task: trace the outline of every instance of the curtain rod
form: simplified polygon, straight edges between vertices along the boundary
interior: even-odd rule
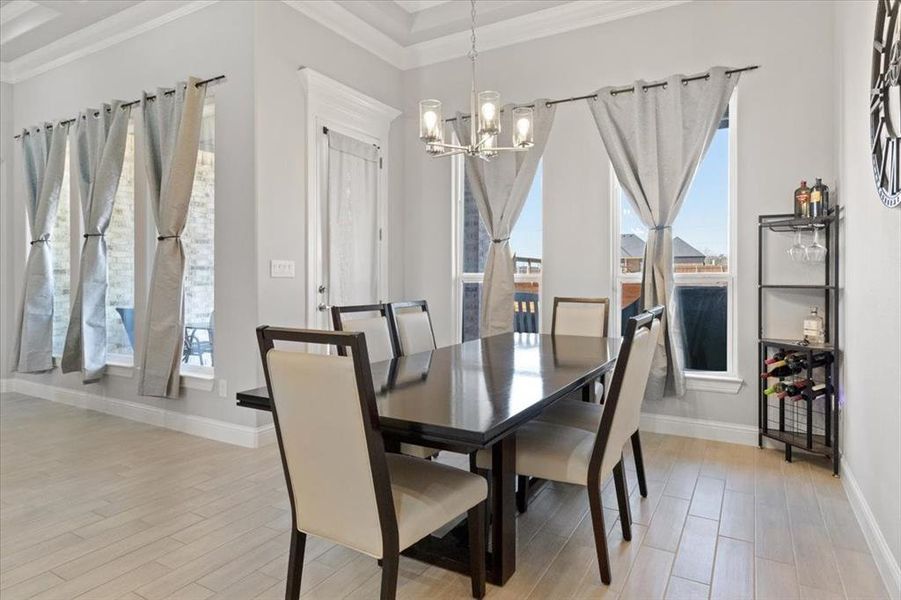
[[[550,100],[546,102],[546,106],[568,103],[582,100],[597,99],[597,94],[593,93],[584,95],[562,99]],[[759,65],[751,65],[746,67],[727,70],[724,72],[728,75],[736,73],[755,70],[759,68]],[[685,84],[694,81],[709,79],[710,73],[693,76],[682,79],[682,83]],[[610,94],[614,96],[622,93],[635,92],[635,87],[633,86],[610,90]],[[660,87],[666,87],[667,81],[660,81],[642,86],[643,90]],[[514,105],[518,107],[534,107],[534,103],[524,105]],[[448,122],[456,121],[456,117],[452,117],[444,120]],[[466,119],[470,118],[470,115],[462,115],[461,118]]]
[[[194,86],[200,88],[198,87],[215,83],[225,79],[226,75],[221,75],[199,81]],[[136,100],[121,104],[119,108],[126,108],[140,104],[141,100]],[[77,117],[58,122],[58,125],[68,125],[77,121]],[[164,91],[165,96],[175,93],[175,89]],[[156,98],[156,94],[147,96],[148,101]],[[13,139],[18,139],[22,137],[22,134],[16,134]],[[95,111],[93,116],[98,116],[101,112]],[[52,129],[53,125],[49,125],[44,128],[47,129]],[[27,130],[24,135],[30,135]]]

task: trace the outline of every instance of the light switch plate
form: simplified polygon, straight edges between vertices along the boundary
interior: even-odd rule
[[[270,274],[271,278],[295,278],[295,262],[291,260],[270,260]]]
[[[221,398],[227,398],[227,381],[224,379],[218,379],[218,393]]]

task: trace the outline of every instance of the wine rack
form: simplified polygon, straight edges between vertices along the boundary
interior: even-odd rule
[[[808,365],[796,375],[813,384],[826,384],[822,394],[807,394],[794,398],[784,395],[763,393],[775,382],[774,378],[761,376],[759,380],[758,409],[759,432],[758,443],[762,447],[765,438],[785,444],[785,461],[791,461],[793,448],[823,455],[831,460],[834,475],[839,476],[839,429],[841,406],[839,367],[839,261],[838,232],[840,207],[836,206],[825,215],[813,218],[797,218],[790,214],[759,215],[758,242],[758,356],[762,374],[767,372],[766,360],[777,353],[793,353]],[[825,235],[826,259],[822,267],[822,284],[797,284],[783,285],[767,283],[765,272],[765,241],[772,232],[791,233],[816,230]],[[764,301],[767,294],[779,290],[805,293],[822,300],[824,305],[825,342],[807,344],[804,340],[766,336],[764,327],[765,313]],[[826,364],[819,367],[811,367],[815,357],[829,356]],[[810,265],[815,269],[820,265]]]

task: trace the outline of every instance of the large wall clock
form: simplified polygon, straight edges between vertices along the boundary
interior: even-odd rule
[[[899,167],[901,159],[901,91],[898,86],[901,73],[901,23],[899,19],[900,0],[877,0],[877,8],[872,59],[870,109],[872,161],[875,181],[881,201],[888,207],[898,206],[901,201],[901,173]]]

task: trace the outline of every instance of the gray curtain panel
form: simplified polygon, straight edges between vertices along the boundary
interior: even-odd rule
[[[187,83],[179,83],[174,94],[166,94],[164,89],[158,89],[155,99],[148,99],[146,92],[141,101],[143,116],[143,147],[150,200],[158,235],[148,300],[139,389],[140,395],[177,398],[179,390],[179,372],[184,336],[183,286],[185,263],[185,254],[180,237],[185,227],[193,184],[206,86],[197,88],[198,78],[190,78]]]
[[[491,239],[484,271],[480,308],[480,335],[483,337],[513,331],[514,279],[514,264],[509,242],[511,233],[526,200],[553,123],[556,107],[547,105],[547,99],[537,99],[534,103],[533,135],[534,145],[530,150],[522,152],[502,152],[487,161],[476,157],[466,156],[466,175],[482,220]],[[508,139],[514,127],[512,114],[514,105],[506,105],[501,114],[501,139]],[[458,114],[454,124],[456,135],[464,146],[470,143],[469,121]]]
[[[668,307],[663,322],[665,329],[659,340],[646,397],[660,399],[665,393],[681,396],[685,390],[683,363],[673,290],[672,225],[679,211],[699,164],[711,141],[739,78],[739,73],[727,74],[725,67],[715,67],[705,79],[682,84],[683,74],[667,77],[665,86],[645,89],[646,81],[635,81],[635,92],[612,94],[613,87],[597,90],[597,98],[587,101],[613,165],[615,173],[642,221],[648,228],[642,280],[642,305],[646,309],[658,304]]]
[[[12,352],[12,370],[25,373],[45,371],[53,368],[52,349],[54,305],[54,285],[52,255],[50,245],[57,212],[64,170],[68,125],[56,124],[24,130],[21,136],[23,155],[26,208],[31,238],[25,273],[24,286]]]
[[[82,371],[84,384],[98,381],[104,374],[107,356],[106,312],[108,275],[107,268],[107,246],[104,236],[110,223],[123,164],[131,107],[122,108],[118,100],[97,109],[87,109],[79,115],[75,133],[75,149],[73,164],[76,174],[81,202],[84,236],[79,277],[68,327],[61,367],[64,373]]]

